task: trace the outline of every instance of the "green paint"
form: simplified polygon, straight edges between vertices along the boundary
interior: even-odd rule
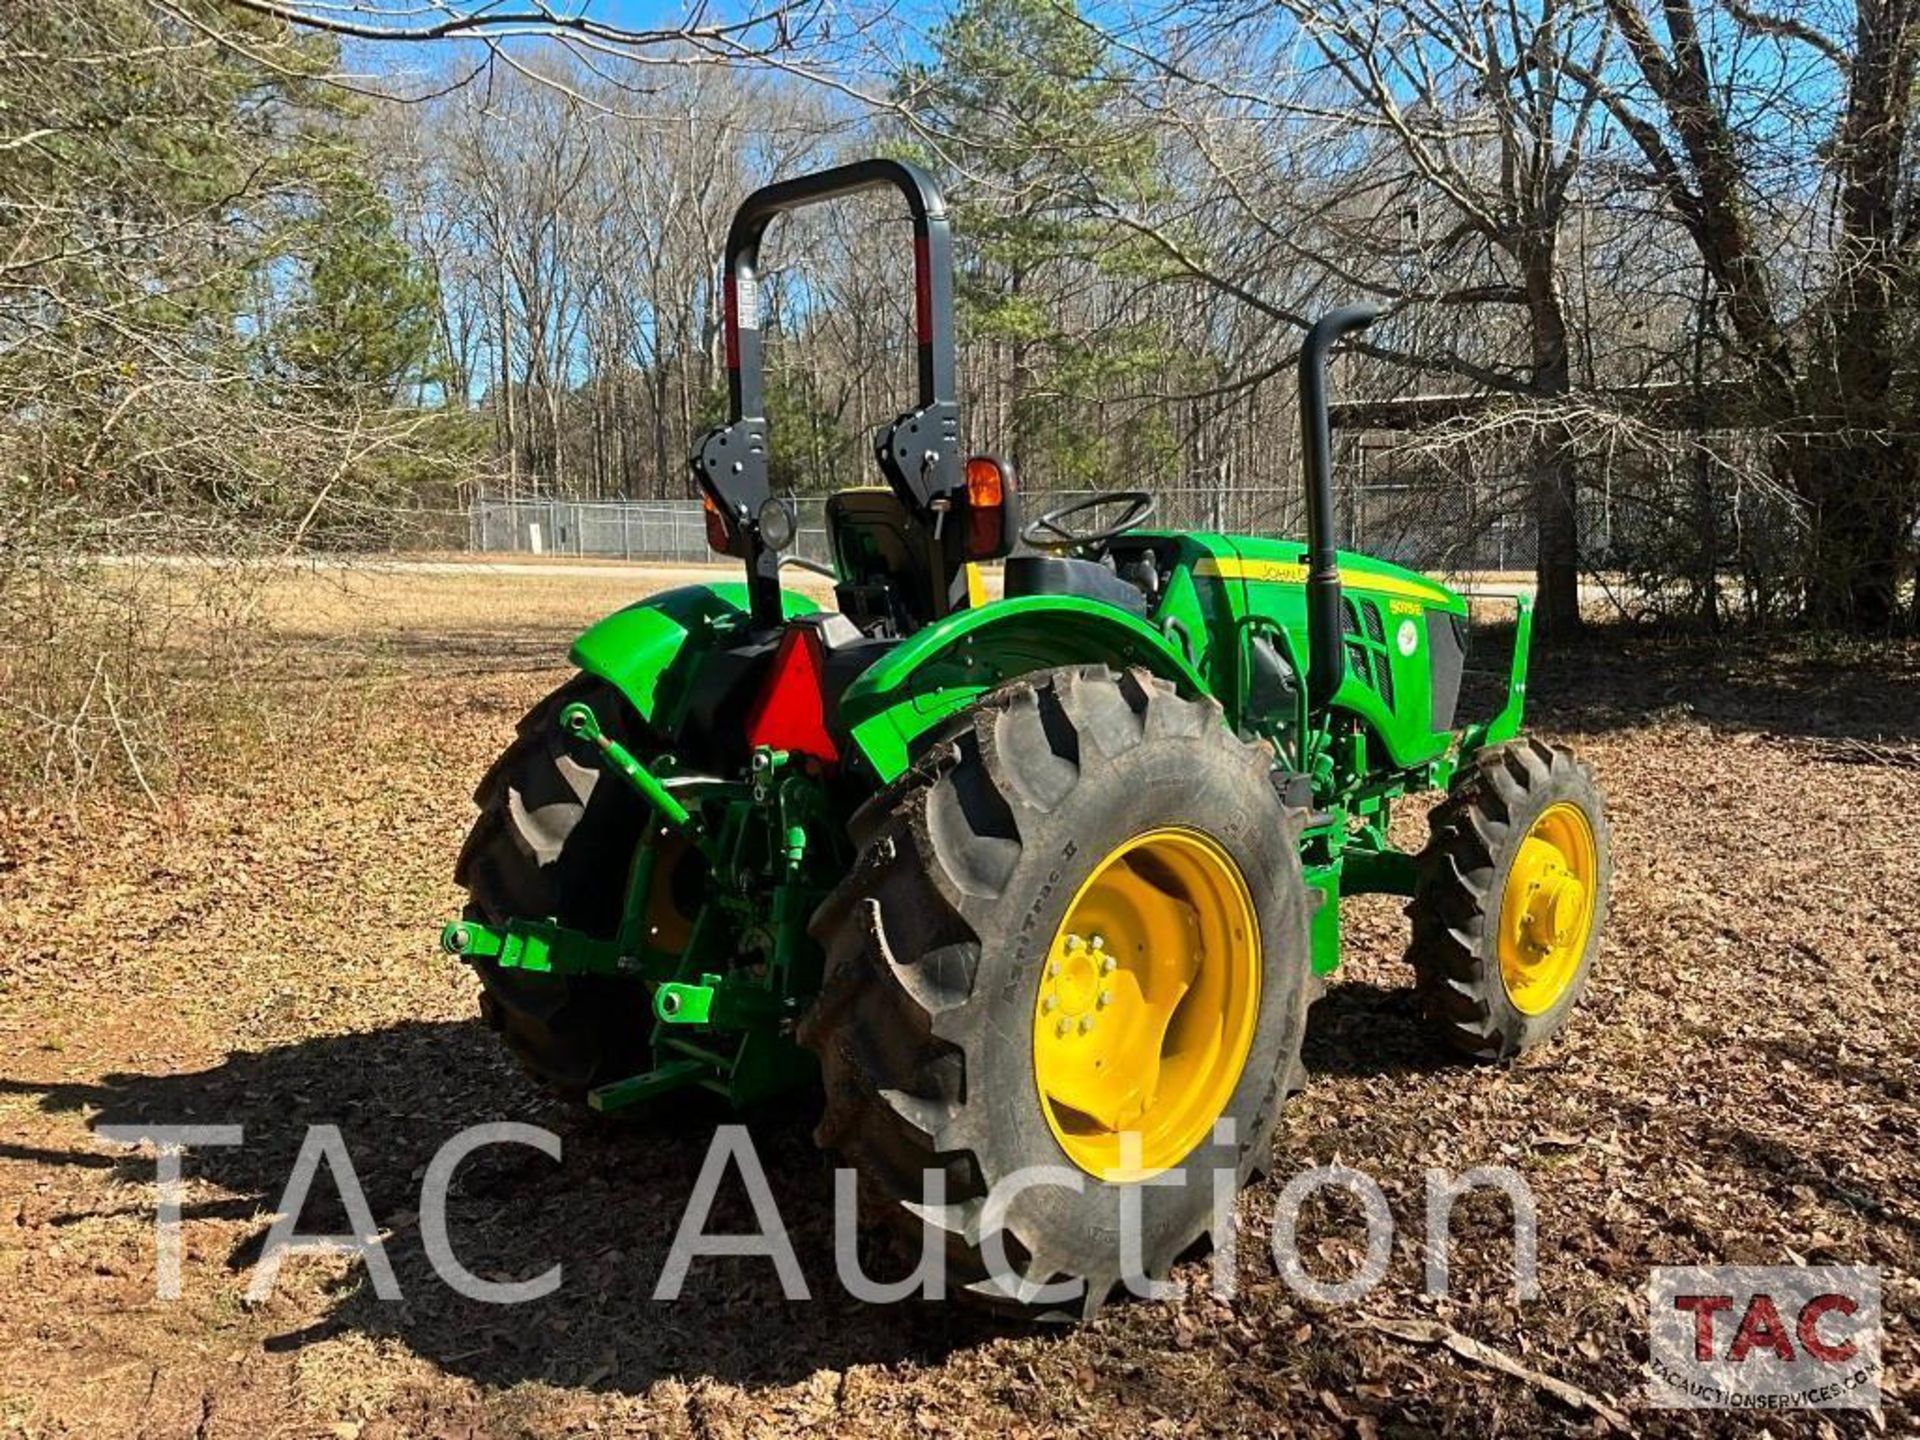
[[[564,708],[559,719],[562,728],[594,745],[601,751],[609,766],[640,794],[662,821],[675,829],[684,831],[696,829],[690,813],[641,762],[615,740],[604,734],[591,708],[583,703],[576,702]]]
[[[662,592],[601,620],[574,640],[570,658],[579,669],[609,681],[628,699],[642,719],[667,726],[679,715],[703,653],[732,644],[745,632],[748,622],[748,593],[745,584],[691,585]],[[816,612],[819,606],[799,592],[784,591],[782,604],[788,618]]]
[[[910,636],[860,675],[840,697],[839,714],[866,759],[883,782],[899,775],[910,761],[914,742],[990,690],[1019,676],[1068,664],[1105,662],[1118,668],[1140,665],[1175,682],[1187,694],[1207,693],[1208,683],[1165,634],[1137,616],[1100,601],[1066,595],[1007,598],[980,608],[961,611]]]
[[[1369,674],[1358,673],[1350,658],[1347,674],[1333,701],[1334,714],[1352,717],[1378,737],[1392,766],[1405,769],[1431,762],[1453,745],[1452,733],[1431,729],[1431,681],[1425,629],[1427,613],[1466,614],[1465,598],[1406,568],[1350,552],[1340,552],[1344,593],[1364,620],[1348,637],[1365,655]],[[1283,628],[1290,636],[1302,676],[1309,652],[1304,583],[1304,547],[1298,542],[1241,537],[1199,536],[1208,553],[1194,560],[1194,573],[1217,586],[1224,596],[1233,624],[1245,625],[1256,616],[1255,632]],[[1412,648],[1401,650],[1401,626],[1412,621]],[[1376,638],[1363,618],[1370,613],[1378,619],[1380,632]]]
[[[1083,662],[1148,669],[1189,694],[1217,697],[1232,729],[1272,744],[1278,768],[1310,778],[1312,821],[1301,837],[1302,870],[1316,902],[1310,922],[1312,969],[1324,976],[1339,965],[1344,894],[1412,894],[1417,866],[1387,838],[1391,803],[1401,795],[1445,785],[1477,749],[1515,735],[1523,717],[1532,606],[1519,598],[1509,697],[1500,712],[1450,731],[1432,730],[1428,614],[1463,615],[1467,601],[1432,581],[1370,557],[1342,554],[1346,596],[1357,605],[1347,677],[1326,714],[1309,716],[1302,685],[1272,713],[1256,709],[1254,654],[1265,646],[1303,683],[1309,651],[1298,543],[1203,534],[1155,533],[1164,583],[1148,616],[1078,596],[1022,596],[960,611],[885,646],[840,692],[831,724],[852,742],[848,763],[826,773],[803,757],[760,747],[714,776],[685,774],[667,754],[636,755],[606,734],[589,706],[569,705],[559,720],[645,801],[651,818],[613,942],[530,918],[495,927],[464,920],[446,928],[444,948],[465,958],[549,976],[619,976],[652,987],[651,1069],[593,1092],[592,1106],[614,1113],[689,1087],[710,1090],[743,1107],[793,1091],[815,1073],[790,1032],[820,989],[823,956],[806,930],[810,916],[855,860],[846,830],[852,811],[911,764],[931,733],[996,688],[1031,673]],[[773,635],[751,629],[744,585],[696,585],[666,592],[600,621],[574,642],[575,663],[619,688],[652,736],[680,737],[701,687],[717,675],[753,694],[740,663],[709,664],[749,646],[770,654]],[[676,834],[692,838],[708,866],[683,944],[664,948],[648,914],[663,844]],[[785,594],[789,618],[816,610],[803,595]]]
[[[1418,877],[1415,857],[1383,845],[1379,848],[1352,847],[1347,850],[1342,869],[1342,889],[1348,893],[1377,893],[1411,897],[1415,892]]]
[[[703,974],[700,983],[666,982],[660,985],[655,994],[654,1011],[660,1021],[671,1024],[704,1025],[710,1023],[715,993],[722,977],[712,974]]]
[[[683,1026],[710,1026],[725,1030],[752,1030],[793,1012],[793,1005],[752,977],[735,970],[726,974],[703,973],[697,983],[674,981],[661,983],[655,994],[654,1011],[659,1022]]]
[[[613,1114],[645,1104],[671,1093],[701,1085],[710,1073],[711,1067],[702,1061],[691,1059],[680,1059],[661,1065],[646,1073],[597,1087],[588,1094],[587,1103],[596,1113]]]
[[[472,920],[455,921],[442,929],[441,944],[444,951],[463,959],[487,959],[503,969],[516,969],[537,974],[618,976],[630,974],[635,968],[622,960],[618,946],[548,922],[517,919],[498,929]]]
[[[1339,906],[1341,894],[1341,866],[1335,863],[1330,865],[1308,866],[1304,873],[1310,892],[1309,901],[1317,901],[1310,917],[1311,966],[1316,975],[1331,974],[1338,967],[1340,956],[1340,929]]]
[[[1515,631],[1508,687],[1508,697],[1502,709],[1489,720],[1467,726],[1461,738],[1460,752],[1463,759],[1485,746],[1499,744],[1516,737],[1523,722],[1529,665],[1533,608],[1531,596],[1516,594],[1509,597],[1516,607]]]

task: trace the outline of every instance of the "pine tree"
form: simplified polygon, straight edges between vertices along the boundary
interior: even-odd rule
[[[434,338],[435,285],[394,232],[390,205],[362,169],[352,168],[350,155],[323,182],[306,239],[305,288],[284,325],[283,362],[297,382],[318,387],[332,399],[389,404],[431,379],[429,364]]]
[[[1003,359],[1005,447],[1028,478],[1052,484],[1094,483],[1114,469],[1116,437],[1105,434],[1088,399],[1110,391],[1117,380],[1164,364],[1167,338],[1149,326],[1079,332],[1070,325],[1075,296],[1140,267],[1128,239],[1098,219],[1094,197],[1139,199],[1154,184],[1155,148],[1151,135],[1120,117],[1124,81],[1106,38],[1082,20],[1069,0],[968,0],[935,35],[932,61],[901,76],[897,90],[916,129],[941,153],[941,169],[963,177],[952,196],[960,244],[956,296],[963,333],[972,344],[991,346]]]

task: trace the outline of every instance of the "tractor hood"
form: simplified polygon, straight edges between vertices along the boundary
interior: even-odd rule
[[[1466,597],[1409,569],[1366,555],[1343,551],[1338,554],[1345,673],[1332,697],[1333,707],[1360,717],[1378,735],[1394,764],[1409,767],[1427,762],[1447,748],[1463,675],[1468,633]],[[1244,612],[1268,616],[1294,634],[1297,654],[1308,656],[1308,552],[1303,542],[1223,536],[1221,542],[1193,567],[1196,578],[1244,585]]]
[[[1339,550],[1338,558],[1345,589],[1415,603],[1423,610],[1433,609],[1464,616],[1468,608],[1464,597],[1419,573],[1369,555]],[[1232,553],[1201,562],[1198,575],[1288,585],[1304,585],[1307,577],[1307,549],[1303,542],[1232,537],[1226,542]]]

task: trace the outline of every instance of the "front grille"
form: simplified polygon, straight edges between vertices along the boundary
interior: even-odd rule
[[[1378,605],[1369,601],[1362,606],[1367,632],[1372,639],[1382,647],[1375,654],[1374,685],[1387,705],[1391,709],[1394,702],[1394,687],[1391,658],[1387,650],[1383,620]]]
[[[1390,657],[1388,653],[1383,619],[1378,605],[1370,600],[1356,602],[1352,597],[1342,596],[1342,614],[1347,663],[1350,673],[1375,690],[1391,708],[1394,691]]]
[[[1375,685],[1372,663],[1373,653],[1357,641],[1349,641],[1347,645],[1347,660],[1349,671],[1371,687]]]

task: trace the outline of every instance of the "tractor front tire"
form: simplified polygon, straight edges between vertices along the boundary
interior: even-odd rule
[[[1007,1314],[1088,1317],[1123,1279],[1156,1281],[1212,1232],[1217,1176],[1240,1183],[1269,1162],[1272,1129],[1285,1096],[1297,1083],[1311,977],[1308,897],[1298,853],[1300,817],[1282,804],[1270,780],[1270,752],[1231,735],[1215,701],[1188,699],[1148,673],[1093,666],[1043,672],[993,692],[855,820],[862,848],[851,875],[816,913],[812,929],[827,951],[824,987],[799,1033],[821,1062],[825,1108],[815,1139],[855,1169],[865,1205],[892,1220],[914,1248],[942,1232],[948,1291]],[[943,1181],[944,1197],[928,1204],[927,1176]]]
[[[646,810],[629,789],[603,774],[589,745],[561,731],[557,718],[567,704],[589,703],[606,732],[632,745],[639,722],[624,698],[606,682],[582,674],[541,701],[519,722],[517,737],[489,770],[474,795],[480,811],[457,861],[454,878],[468,890],[467,918],[497,926],[518,919],[551,920],[598,937],[611,938],[619,927],[632,862],[644,832]],[[530,1075],[566,1100],[581,1101],[592,1087],[650,1069],[650,1009],[644,988],[632,982],[539,974],[501,968],[488,958],[472,962],[482,983],[480,1013]]]
[[[1543,1043],[1563,1027],[1584,991],[1605,930],[1611,874],[1610,838],[1601,795],[1590,767],[1566,748],[1524,737],[1483,751],[1429,816],[1430,839],[1419,859],[1416,892],[1408,910],[1413,930],[1409,953],[1422,1010],[1439,1043],[1471,1059],[1502,1062]]]

